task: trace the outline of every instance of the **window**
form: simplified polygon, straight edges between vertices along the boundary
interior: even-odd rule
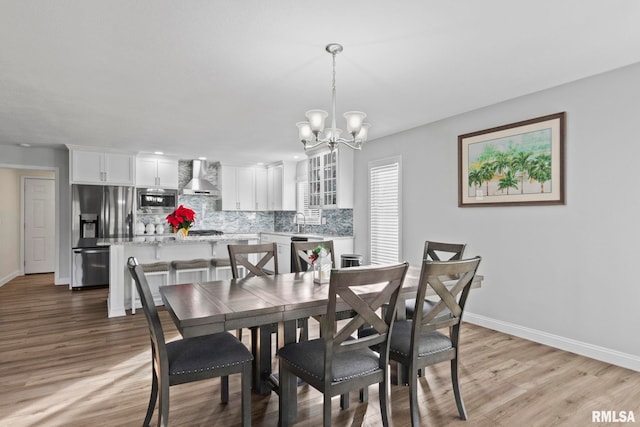
[[[321,209],[316,208],[310,209],[309,206],[309,188],[308,181],[297,181],[297,195],[296,204],[297,212],[302,212],[305,216],[305,225],[321,225]],[[296,225],[299,219],[297,215],[295,219]]]
[[[370,180],[370,264],[377,264],[394,263],[400,261],[400,247],[399,243],[400,229],[400,157],[392,158],[369,163]]]

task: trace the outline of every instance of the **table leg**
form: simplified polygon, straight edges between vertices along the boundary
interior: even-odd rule
[[[271,388],[268,382],[271,372],[271,356],[272,352],[271,339],[271,328],[269,324],[261,327],[251,328],[251,332],[252,350],[254,358],[253,363],[253,374],[252,376],[253,382],[252,386],[255,392],[265,395],[271,394]]]
[[[282,375],[282,372],[279,372],[279,413],[281,418],[279,424],[285,426],[291,423],[295,423],[297,419],[297,378],[293,375]],[[279,322],[278,339],[278,347],[281,348],[287,344],[296,342],[296,320],[290,321]]]

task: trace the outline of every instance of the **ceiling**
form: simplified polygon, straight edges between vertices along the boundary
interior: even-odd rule
[[[326,1],[110,0],[1,0],[0,5],[0,145],[28,144],[32,146],[73,144],[149,152],[160,151],[185,158],[201,156],[233,163],[270,162],[304,155],[294,123],[304,119],[304,111],[316,108],[330,110],[331,80],[331,57],[323,48],[332,41],[344,45],[344,52],[337,56],[337,125],[344,128],[342,112],[360,109],[368,114],[371,141],[400,131],[640,61],[640,2],[633,0],[588,1],[580,0],[387,1],[377,0]]]

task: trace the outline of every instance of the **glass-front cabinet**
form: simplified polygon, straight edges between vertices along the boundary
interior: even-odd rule
[[[332,152],[327,149],[320,151],[314,151],[309,153],[309,207],[332,208],[353,208],[353,150],[340,147]]]

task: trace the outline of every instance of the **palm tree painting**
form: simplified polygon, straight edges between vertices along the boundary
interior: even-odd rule
[[[509,193],[508,188],[518,189],[521,194],[550,191],[551,183],[551,132],[549,128],[543,130],[515,135],[511,137],[492,140],[469,146],[469,186],[476,184],[477,175],[481,175],[483,181],[486,185],[485,197],[490,196],[498,196]],[[470,189],[470,196],[475,195],[475,189]],[[536,178],[544,180],[539,182]],[[535,171],[533,176],[530,171]],[[474,181],[470,181],[473,175]]]
[[[464,197],[471,206],[474,202],[490,203],[523,204],[532,201],[539,201],[543,203],[559,203],[551,199],[560,194],[561,203],[564,203],[563,192],[563,174],[559,172],[563,163],[564,112],[553,115],[466,135],[459,136],[461,185],[460,206]],[[546,121],[552,121],[547,127]]]

